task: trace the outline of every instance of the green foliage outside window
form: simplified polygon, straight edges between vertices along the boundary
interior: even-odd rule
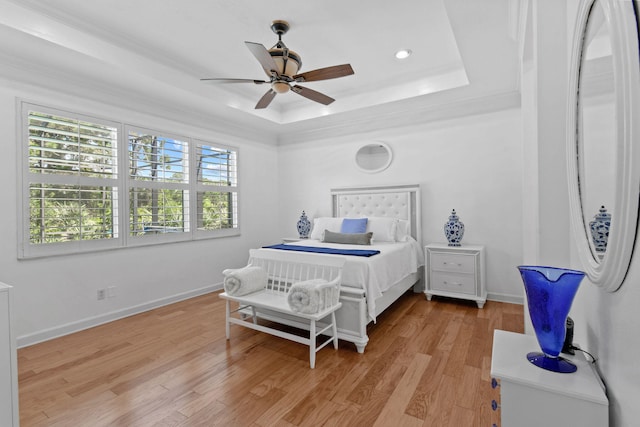
[[[140,237],[155,234],[178,233],[189,236],[192,231],[211,231],[237,228],[237,151],[163,136],[151,132],[128,130],[126,142],[122,145],[118,126],[85,119],[67,117],[63,114],[52,114],[29,110],[25,110],[28,123],[28,161],[25,192],[29,199],[28,236],[29,244],[34,245],[90,240],[116,240],[128,227],[128,236]],[[127,208],[126,224],[120,224],[118,209]],[[124,176],[118,174],[119,161],[125,161]],[[190,156],[195,156],[194,171],[190,171]]]
[[[115,237],[113,229],[113,205],[111,197],[113,189],[106,187],[94,187],[39,185],[33,184],[30,189],[30,243],[47,243],[85,240],[108,239]]]
[[[85,240],[110,239],[115,237],[113,226],[113,188],[105,186],[73,185],[64,184],[65,176],[75,176],[88,179],[116,178],[116,152],[117,130],[112,127],[59,116],[35,112],[29,112],[29,171],[42,177],[42,183],[30,183],[29,190],[30,222],[30,243],[46,243]]]

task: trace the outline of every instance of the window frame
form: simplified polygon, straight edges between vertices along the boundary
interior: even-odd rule
[[[239,169],[239,158],[240,156],[238,148],[223,144],[218,144],[198,139],[194,139],[193,144],[191,148],[194,155],[190,157],[190,168],[195,178],[197,173],[197,164],[198,158],[196,153],[198,152],[198,146],[204,145],[230,151],[235,153],[236,168],[235,169],[235,185],[221,186],[201,184],[196,179],[192,179],[193,189],[193,201],[194,205],[198,204],[198,191],[211,191],[235,193],[236,199],[234,215],[236,227],[232,228],[209,230],[198,229],[197,224],[197,210],[195,206],[190,211],[192,218],[190,219],[195,240],[211,238],[217,236],[224,237],[236,235],[240,235],[239,207],[240,202]]]
[[[190,204],[191,200],[191,177],[187,177],[187,183],[182,183],[155,181],[139,181],[130,177],[129,164],[129,136],[130,132],[150,134],[164,138],[168,138],[181,141],[187,144],[187,162],[191,164],[191,158],[190,154],[192,150],[190,138],[170,132],[165,132],[137,126],[129,125],[125,125],[123,136],[127,148],[122,150],[122,157],[124,157],[122,174],[125,184],[123,189],[124,195],[123,197],[126,208],[124,213],[126,226],[122,230],[125,241],[125,246],[140,246],[170,242],[177,242],[193,240],[191,222],[189,214],[191,210]],[[175,233],[165,233],[149,234],[138,236],[132,236],[130,233],[130,225],[129,221],[130,215],[130,197],[132,188],[140,188],[174,190],[182,190],[187,193],[187,200],[186,205],[187,215],[185,215],[183,221],[189,230]],[[189,164],[189,174],[193,173]]]
[[[240,191],[238,183],[239,169],[238,160],[240,156],[238,147],[189,137],[175,133],[103,118],[96,115],[79,113],[60,108],[52,107],[17,99],[19,148],[17,152],[19,170],[17,174],[18,200],[17,206],[18,238],[18,258],[22,259],[72,254],[178,242],[183,242],[215,238],[237,236],[241,235],[238,208],[240,197]],[[50,177],[45,174],[32,174],[29,167],[30,153],[29,112],[57,115],[61,117],[114,127],[117,133],[116,146],[117,178],[82,177],[78,175],[63,175]],[[112,218],[116,238],[46,243],[31,243],[30,238],[30,184],[48,184],[95,185],[105,186],[107,182],[113,189],[113,211],[117,212]],[[129,176],[129,132],[145,133],[164,138],[175,139],[185,143],[186,149],[188,176],[185,183],[144,181],[137,181]],[[179,189],[185,192],[185,203],[182,210],[186,210],[183,222],[187,231],[172,233],[152,233],[139,236],[130,236],[130,192],[131,188]],[[221,186],[199,184],[196,175],[197,147],[203,145],[233,152],[235,159],[235,185]],[[204,190],[234,193],[236,202],[231,210],[236,224],[233,228],[227,228],[204,230],[197,228],[197,193]]]

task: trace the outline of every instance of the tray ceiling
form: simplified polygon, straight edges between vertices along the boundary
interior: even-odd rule
[[[0,15],[0,54],[14,71],[26,68],[58,80],[71,76],[79,84],[95,87],[111,87],[113,93],[168,103],[177,110],[189,107],[196,116],[212,116],[223,122],[240,127],[248,125],[286,140],[291,135],[380,118],[382,122],[396,123],[413,119],[417,113],[496,97],[508,103],[516,102],[519,82],[519,23],[521,19],[520,1],[496,0],[422,0],[393,2],[374,0],[365,3],[328,0],[318,3],[283,0],[264,2],[237,0],[182,1],[178,0],[58,0],[51,2],[32,0],[0,0],[3,11]],[[203,77],[223,77],[264,79],[264,72],[243,41],[254,41],[270,48],[278,40],[269,27],[274,19],[287,20],[291,27],[282,40],[302,57],[301,72],[350,62],[356,74],[343,78],[302,84],[337,99],[332,105],[324,106],[292,93],[278,94],[267,110],[255,110],[254,106],[267,89],[267,85],[240,84],[214,85],[200,82]],[[395,59],[394,52],[402,48],[412,49],[412,56],[403,60]]]

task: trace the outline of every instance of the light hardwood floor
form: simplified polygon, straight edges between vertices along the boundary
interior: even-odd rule
[[[19,350],[18,355],[20,410],[22,426],[270,426],[487,426],[498,421],[498,414],[491,411],[490,402],[500,394],[490,386],[490,367],[493,329],[523,332],[523,306],[489,301],[479,310],[474,303],[438,298],[428,302],[423,295],[408,292],[369,328],[370,341],[364,354],[358,354],[352,344],[341,341],[339,351],[327,346],[318,353],[315,370],[308,369],[308,347],[293,342],[235,326],[231,329],[232,338],[227,342],[224,332],[224,304],[215,293],[195,298]]]

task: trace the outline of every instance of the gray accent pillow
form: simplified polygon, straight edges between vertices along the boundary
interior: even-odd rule
[[[332,232],[325,229],[324,235],[323,242],[334,243],[346,244],[365,245],[370,245],[373,233],[372,232],[362,233],[342,233]]]

